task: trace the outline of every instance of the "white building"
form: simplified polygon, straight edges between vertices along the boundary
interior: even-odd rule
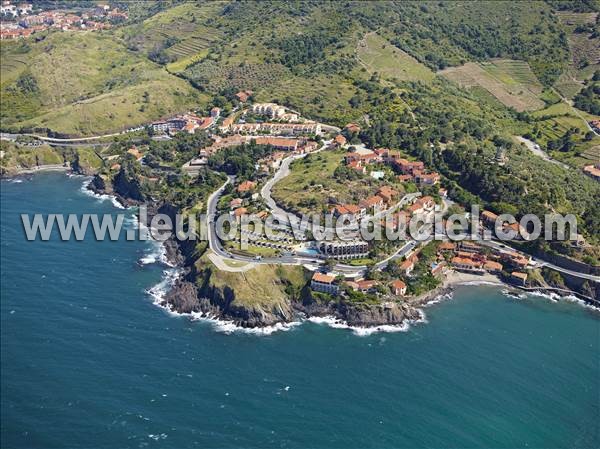
[[[285,108],[274,103],[258,103],[253,105],[252,110],[254,114],[264,115],[268,116],[272,118],[278,118],[282,117],[285,113]]]
[[[333,294],[337,294],[339,290],[339,285],[335,281],[335,276],[330,275],[317,272],[316,271],[313,275],[311,282],[311,289],[315,291],[324,293]]]

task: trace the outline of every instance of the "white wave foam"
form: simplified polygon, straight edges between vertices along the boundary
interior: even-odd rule
[[[409,320],[399,325],[382,325],[370,327],[366,327],[350,326],[347,322],[338,319],[332,316],[327,316],[323,317],[310,317],[306,320],[318,324],[324,324],[332,328],[341,329],[347,329],[352,330],[353,333],[358,336],[368,336],[380,332],[385,332],[389,333],[394,332],[407,332],[410,328]],[[420,322],[424,317],[424,313],[421,319],[413,322]]]
[[[527,295],[523,293],[518,293],[514,291],[507,289],[503,289],[500,293],[506,297],[514,299],[526,299]]]
[[[556,302],[561,298],[558,294],[551,292],[548,293],[546,292],[534,290],[535,291],[528,291],[527,294],[531,296],[535,296],[540,297]]]
[[[457,285],[466,286],[483,286],[481,285],[497,286],[501,285],[500,283],[491,281],[479,280],[476,280],[472,281],[467,281],[458,283]]]
[[[171,309],[168,305],[166,307],[163,303],[166,295],[170,290],[181,275],[184,270],[177,268],[171,268],[163,271],[163,277],[160,282],[147,290],[146,291],[153,299],[154,304],[166,310],[170,314],[176,316],[183,315]]]
[[[215,331],[227,334],[237,333],[235,332],[259,335],[269,335],[275,332],[284,331],[288,331],[302,324],[300,321],[287,323],[277,323],[271,326],[250,328],[237,325],[232,321],[223,320],[200,313],[191,313],[192,319],[196,321],[204,321],[210,323],[213,327]]]
[[[598,307],[588,303],[581,299],[573,295],[567,295],[569,296],[562,297],[562,300],[576,304],[580,306],[598,313],[600,313],[600,307]]]
[[[110,200],[114,207],[120,209],[128,209],[118,201],[115,196],[106,194],[98,194],[94,192],[87,188],[90,181],[87,177],[80,189],[81,192],[88,196],[95,198],[101,202],[108,200]]]
[[[437,296],[423,305],[423,307],[427,307],[446,301],[450,300],[454,297],[452,292],[449,292],[444,294]]]
[[[15,179],[9,179],[8,182],[13,183],[22,183],[23,181],[24,180],[17,178],[13,178]]]

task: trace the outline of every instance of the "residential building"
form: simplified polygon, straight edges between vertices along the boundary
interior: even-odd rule
[[[410,275],[414,269],[415,263],[413,262],[415,262],[414,258],[408,258],[400,264],[399,268],[401,272],[403,272],[406,276]]]
[[[395,280],[390,283],[390,288],[393,294],[397,296],[404,296],[406,293],[407,287],[405,283],[401,280]]]
[[[347,141],[345,137],[343,135],[339,134],[334,138],[334,144],[337,146],[341,147],[345,145]]]
[[[286,138],[280,137],[255,137],[251,140],[253,140],[259,145],[270,145],[276,149],[280,150],[291,151],[297,151],[299,147],[300,141],[297,139]]]
[[[433,173],[426,174],[422,173],[415,173],[415,174],[414,178],[416,183],[421,186],[426,185],[432,186],[440,182],[440,175],[437,173],[433,172]]]
[[[285,108],[281,106],[274,103],[257,103],[252,106],[252,112],[255,114],[264,115],[268,116],[273,119],[277,119],[281,117],[285,114]]]
[[[479,274],[484,274],[483,265],[482,261],[477,261],[471,258],[461,257],[456,256],[452,260],[452,265],[456,270],[470,273]]]
[[[585,173],[593,178],[597,180],[600,180],[600,164],[595,164],[597,165],[588,165],[583,168],[584,173]]]
[[[240,193],[245,193],[255,189],[256,185],[256,183],[252,181],[248,180],[247,180],[245,181],[244,181],[238,185],[237,190]]]
[[[383,199],[386,204],[387,202],[388,206],[391,206],[395,202],[399,195],[399,193],[395,190],[389,186],[382,186],[376,191],[377,195]]]
[[[347,131],[352,134],[360,132],[360,128],[361,129],[359,125],[355,123],[349,123],[343,128]]]
[[[358,240],[360,241],[329,241],[319,242],[317,246],[321,253],[328,257],[338,259],[351,259],[368,257],[369,247],[367,242]]]
[[[503,265],[498,262],[489,260],[491,261],[485,261],[484,268],[485,270],[491,273],[499,273],[503,270]]]
[[[244,91],[240,91],[237,93],[235,95],[238,100],[243,103],[247,102],[249,98],[252,94],[253,92],[250,90],[242,90]]]
[[[242,206],[243,200],[240,198],[235,198],[231,200],[229,204],[231,209],[235,209]]]
[[[217,107],[213,107],[210,112],[210,116],[214,118],[218,118],[220,117],[221,109]]]
[[[375,195],[361,201],[359,204],[360,207],[366,209],[367,213],[372,211],[374,214],[382,210],[385,210],[386,208],[385,202],[381,196]]]
[[[362,280],[351,281],[345,283],[354,290],[365,294],[370,293],[375,293],[378,282],[374,280],[368,280],[360,279]]]
[[[516,285],[521,286],[525,286],[528,276],[526,273],[520,272],[512,272],[510,277],[510,281]]]
[[[243,215],[247,214],[248,212],[247,208],[243,207],[239,207],[234,210],[233,215],[237,218],[241,217]]]
[[[318,292],[326,293],[330,294],[337,295],[339,290],[339,286],[336,282],[336,278],[332,275],[315,272],[312,277],[311,282],[311,289]]]

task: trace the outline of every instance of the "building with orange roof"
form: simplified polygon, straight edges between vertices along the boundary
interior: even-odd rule
[[[453,266],[456,270],[478,274],[484,274],[483,265],[482,261],[477,261],[471,258],[461,257],[454,257],[451,262]]]
[[[520,272],[512,272],[510,278],[511,282],[512,282],[517,285],[521,286],[525,286],[528,276],[526,273]]]
[[[393,294],[397,296],[404,296],[406,293],[407,286],[406,285],[402,280],[395,280],[390,283],[390,288]]]
[[[498,273],[502,271],[503,267],[503,265],[498,262],[489,260],[485,262],[484,267],[485,270],[492,273]]]
[[[233,215],[237,218],[241,217],[243,215],[247,214],[248,211],[247,208],[243,207],[239,207],[234,210]]]
[[[340,147],[345,145],[347,141],[345,137],[343,135],[339,134],[334,138],[334,142],[337,146],[341,146]]]
[[[396,199],[399,194],[398,192],[389,186],[383,186],[378,189],[377,194],[379,196],[389,205],[391,205],[394,200]]]
[[[256,183],[252,181],[248,180],[239,184],[237,188],[237,191],[241,193],[245,193],[255,189],[256,185]]]
[[[361,129],[359,125],[355,123],[349,123],[343,128],[346,130],[351,133],[356,133],[360,132]]]
[[[399,268],[402,273],[403,271],[406,275],[410,275],[414,269],[415,264],[415,260],[412,258],[408,258],[400,264]]]
[[[336,277],[332,275],[328,274],[324,274],[319,272],[315,272],[312,277],[311,282],[311,289],[315,291],[320,292],[336,295],[339,290],[339,286],[336,282]]]
[[[366,209],[367,212],[372,209],[375,213],[377,208],[380,210],[385,208],[385,204],[383,198],[377,195],[375,195],[361,201],[359,204],[360,207]]]

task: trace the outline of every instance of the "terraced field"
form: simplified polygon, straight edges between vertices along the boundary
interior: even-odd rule
[[[568,40],[571,56],[571,60],[568,67],[559,78],[554,87],[564,96],[571,99],[583,88],[583,81],[589,78],[593,75],[594,71],[600,69],[600,37],[592,38],[590,33],[576,33],[575,30],[578,25],[589,24],[594,24],[598,13],[586,13],[558,12],[557,14],[563,24],[567,28],[568,34]]]
[[[179,73],[205,56],[208,48],[223,39],[223,33],[213,25],[208,25],[208,21],[218,15],[223,5],[218,2],[211,2],[200,4],[187,2],[164,11],[140,23],[126,28],[123,32],[123,36],[130,46],[146,53],[156,48],[167,47],[165,53],[176,61],[169,66],[169,71]]]
[[[540,98],[543,88],[526,62],[513,60],[498,59],[483,63],[476,63],[470,62],[458,67],[451,67],[437,73],[466,88],[481,87],[498,99],[501,103],[518,111],[530,111],[542,108],[545,104]]]

